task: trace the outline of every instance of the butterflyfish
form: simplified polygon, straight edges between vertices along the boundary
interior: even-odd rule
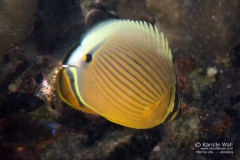
[[[98,24],[91,29],[84,35],[80,44],[74,44],[65,56],[62,63],[64,67],[57,73],[56,82],[56,86],[58,94],[63,101],[74,108],[87,113],[97,114],[111,121],[124,126],[137,129],[142,129],[151,128],[173,119],[178,115],[179,109],[179,103],[176,76],[172,60],[172,54],[167,42],[162,33],[159,33],[157,27],[142,21],[120,20],[108,20]]]

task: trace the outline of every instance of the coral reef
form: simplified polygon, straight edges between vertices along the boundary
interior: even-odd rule
[[[173,159],[240,159],[239,147],[240,141],[239,135],[240,115],[240,82],[239,53],[240,29],[239,24],[240,16],[238,0],[229,1],[225,0],[204,1],[184,0],[186,1],[170,0],[166,1],[154,0],[139,1],[133,0],[96,0],[92,1],[82,0],[39,0],[36,8],[36,1],[11,1],[1,0],[0,5],[0,94],[0,159],[104,159],[150,159],[154,160]],[[55,91],[55,76],[60,68],[61,56],[61,50],[72,41],[80,41],[81,35],[95,24],[107,18],[124,18],[138,20],[144,20],[156,25],[166,36],[172,50],[177,76],[181,106],[181,115],[175,120],[148,130],[134,130],[114,124],[96,115],[85,114],[70,107],[59,99]],[[232,153],[216,154],[199,153],[198,144],[209,143],[233,143]],[[6,35],[2,27],[10,27],[10,18],[14,23],[14,29],[23,28],[14,36]],[[7,15],[17,14],[11,18]],[[22,5],[26,2],[30,5]]]
[[[126,0],[122,0],[118,1],[114,0],[106,1],[107,0],[97,1],[91,1],[85,0],[81,5],[81,6],[83,10],[83,14],[85,18],[85,23],[87,28],[89,28],[98,22],[109,18],[129,19],[136,20],[143,20],[152,24],[155,24],[155,19],[145,6],[146,6],[146,1],[142,0],[132,0],[130,1]]]
[[[12,45],[22,39],[28,34],[32,28],[33,22],[35,16],[37,4],[38,0],[24,0],[20,1],[16,0],[11,1],[5,0],[1,0],[0,5],[0,55]]]
[[[153,14],[156,19],[156,24],[161,31],[164,32],[169,41],[171,45],[170,46],[176,58],[180,56],[194,56],[199,57],[202,62],[210,55],[216,55],[216,59],[220,62],[227,58],[227,53],[231,47],[239,41],[239,27],[240,27],[239,23],[240,17],[238,9],[240,4],[238,0],[231,1],[231,2],[224,0],[203,1],[185,0],[184,1],[174,0],[162,1],[160,0],[146,0],[148,10]]]

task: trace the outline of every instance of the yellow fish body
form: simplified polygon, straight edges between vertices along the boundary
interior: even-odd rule
[[[76,46],[71,52],[67,53],[63,61],[63,68],[58,72],[56,80],[57,92],[62,100],[74,108],[89,113],[98,114],[113,122],[132,128],[142,129],[147,128],[151,128],[175,118],[179,111],[179,107],[176,77],[172,61],[172,55],[167,42],[164,38],[162,33],[159,34],[158,29],[154,26],[145,22],[125,20],[111,20],[98,24],[86,33],[80,45]]]

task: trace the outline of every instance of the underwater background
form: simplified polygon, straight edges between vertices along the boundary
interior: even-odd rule
[[[92,1],[88,0],[21,0],[0,0],[0,160],[32,160],[36,159],[43,160],[75,160],[102,159],[117,160],[125,159],[142,160],[149,159],[154,160],[185,159],[194,160],[231,159],[235,160],[240,159],[240,63],[240,0],[214,0],[210,1],[196,0],[101,0]],[[172,52],[179,90],[181,113],[177,119],[150,129],[132,129],[115,124],[97,115],[86,114],[74,109],[63,103],[56,93],[55,82],[56,75],[61,66],[61,62],[56,54],[72,38],[79,37],[98,22],[102,21],[108,18],[142,20],[156,25],[159,31],[164,33]]]

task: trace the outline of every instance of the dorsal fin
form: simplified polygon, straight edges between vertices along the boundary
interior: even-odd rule
[[[54,49],[53,54],[56,58],[64,62],[62,63],[64,64],[65,59],[66,59],[70,56],[72,51],[78,46],[80,45],[80,36],[75,36],[69,35],[71,36],[68,36],[62,41],[57,44]]]
[[[93,46],[95,46],[104,41],[115,33],[119,32],[121,30],[127,33],[127,34],[140,37],[145,38],[147,43],[151,43],[160,50],[158,52],[166,56],[171,62],[172,60],[172,54],[167,41],[164,37],[163,33],[160,33],[155,25],[154,26],[143,21],[123,20],[110,19],[100,23],[95,26],[88,31],[84,36],[81,44],[84,46],[84,52],[89,52]]]

